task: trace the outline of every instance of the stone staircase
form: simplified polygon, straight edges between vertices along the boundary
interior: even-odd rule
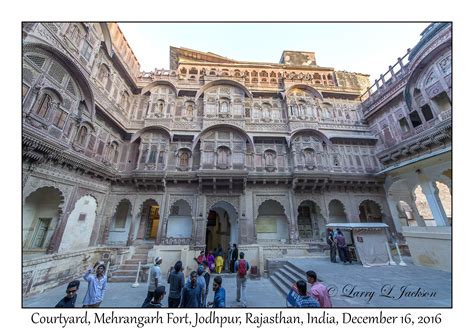
[[[270,280],[280,292],[286,296],[290,290],[293,285],[299,280],[306,280],[306,275],[305,271],[299,268],[287,261],[277,261],[275,265],[269,266],[275,270],[270,273]],[[269,265],[275,261],[268,261]]]
[[[135,282],[139,261],[143,265],[147,263],[148,252],[154,245],[153,241],[150,243],[142,243],[135,247],[135,252],[131,258],[132,259],[127,260],[109,275],[108,282]],[[140,282],[140,275],[139,280]]]

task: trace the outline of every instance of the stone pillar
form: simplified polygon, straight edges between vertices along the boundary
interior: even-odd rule
[[[291,244],[299,242],[299,235],[297,223],[297,215],[298,205],[296,205],[296,201],[295,196],[293,190],[289,190],[289,207],[288,214],[289,218],[288,220],[289,228],[288,226],[289,232],[289,240]]]
[[[245,191],[243,195],[240,196],[240,213],[237,220],[239,228],[239,233],[240,237],[238,241],[242,244],[256,244],[256,235],[255,220],[253,214],[252,193],[249,191]]]
[[[388,205],[393,221],[395,228],[398,233],[402,233],[402,227],[399,216],[397,205],[397,200],[395,200],[390,195],[387,197],[387,201]]]
[[[422,190],[426,197],[432,213],[435,221],[436,221],[437,226],[448,226],[449,223],[445,212],[439,197],[439,191],[435,185],[431,182],[425,181],[420,182]]]
[[[195,242],[195,245],[202,246],[206,244],[205,240],[206,232],[206,222],[204,218],[202,217],[197,217],[196,220],[196,229],[194,235],[195,235],[193,238]]]
[[[407,202],[412,210],[416,221],[418,226],[423,227],[427,226],[426,225],[424,221],[421,217],[416,206],[415,199],[413,196],[410,196],[410,200],[408,201]]]
[[[155,240],[155,245],[159,245],[163,242],[166,237],[167,228],[168,222],[168,218],[161,218],[160,216],[159,228],[158,226],[157,234]],[[193,224],[194,222],[194,216],[193,219]]]
[[[59,215],[56,227],[54,231],[47,249],[46,253],[49,254],[58,252],[59,248],[64,232],[66,226],[67,220],[69,216],[72,211],[77,200],[77,187],[76,185],[71,193],[69,200],[65,203],[64,212]]]

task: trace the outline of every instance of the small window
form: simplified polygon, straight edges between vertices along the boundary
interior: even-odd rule
[[[148,152],[148,146],[144,146],[140,160],[140,163],[145,163],[147,158]]]
[[[49,227],[52,219],[50,218],[39,218],[34,231],[32,242],[32,248],[43,248]]]
[[[78,221],[85,221],[87,216],[87,214],[85,213],[80,213],[78,219]]]
[[[441,112],[444,111],[450,110],[452,106],[451,103],[451,101],[448,96],[446,92],[443,92],[441,93],[432,99],[436,104]]]
[[[98,145],[97,152],[95,152],[99,155],[102,155],[104,147],[104,145],[105,145],[103,141],[100,140]]]
[[[410,120],[412,123],[413,127],[417,127],[421,125],[422,123],[421,119],[417,111],[414,111],[409,114]]]
[[[96,138],[94,135],[91,135],[89,139],[87,148],[92,151],[94,149]]]
[[[60,109],[57,109],[54,116],[53,121],[53,125],[61,129],[63,128],[68,115],[68,113]]]
[[[180,157],[180,167],[186,167],[188,166],[188,162],[189,156],[187,152],[183,152]]]
[[[44,118],[45,118],[52,104],[52,99],[50,95],[46,94],[45,94],[42,99],[38,108],[37,109],[36,114],[41,117]]]
[[[148,163],[155,163],[156,161],[157,152],[157,148],[156,146],[152,146],[150,152],[150,154],[148,160],[147,164]]]
[[[163,163],[164,153],[164,152],[165,151],[161,151],[159,152],[158,163],[162,164],[160,163]]]
[[[403,133],[406,133],[410,131],[410,128],[407,120],[404,116],[403,118],[399,119],[399,124],[401,129]]]
[[[421,110],[423,115],[425,119],[425,121],[429,121],[433,119],[434,117],[431,109],[429,105],[425,104],[427,105],[422,106]]]
[[[92,47],[88,42],[84,42],[84,43],[81,49],[80,53],[88,62],[90,58],[92,53]]]
[[[79,145],[84,146],[86,141],[87,134],[88,132],[86,127],[82,126],[79,131],[78,136],[77,143],[78,141]]]

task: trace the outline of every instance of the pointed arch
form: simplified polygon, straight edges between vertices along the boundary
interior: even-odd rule
[[[201,95],[208,89],[214,86],[221,85],[231,85],[239,88],[243,90],[246,95],[253,100],[253,96],[251,92],[247,88],[247,87],[240,83],[236,81],[228,79],[220,79],[218,80],[212,81],[206,84],[202,87],[200,89],[196,94],[195,99],[196,104],[198,100]]]
[[[326,135],[319,131],[315,129],[309,128],[305,128],[301,129],[297,129],[292,132],[290,136],[290,145],[291,143],[297,135],[301,134],[308,133],[312,135],[316,135],[318,137],[328,145],[328,146],[333,144],[332,143]]]
[[[149,126],[142,129],[134,133],[131,138],[130,143],[132,143],[136,141],[142,134],[148,131],[161,131],[165,133],[169,138],[172,142],[173,134],[167,127],[160,125],[155,125],[153,126]]]
[[[80,67],[67,55],[63,53],[58,49],[48,45],[40,43],[28,43],[23,46],[23,55],[31,51],[32,52],[39,50],[51,55],[53,59],[57,60],[68,72],[78,85],[85,103],[86,107],[90,110],[91,116],[92,121],[95,121],[95,101],[91,86],[90,86],[88,77],[90,75],[87,73]]]
[[[247,132],[241,128],[230,124],[217,124],[219,125],[214,125],[207,128],[202,131],[194,138],[192,146],[192,150],[195,150],[195,148],[197,144],[200,140],[202,136],[204,136],[207,132],[221,128],[225,128],[229,129],[229,128],[237,131],[243,135],[248,141],[249,142],[252,149],[253,153],[255,153],[255,146],[253,142],[253,139],[249,136]]]
[[[322,94],[322,93],[317,90],[313,87],[305,84],[296,84],[294,85],[293,85],[285,91],[284,95],[283,95],[285,100],[286,99],[291,91],[296,88],[302,89],[307,91],[322,101],[324,101]]]
[[[179,91],[175,85],[171,82],[166,80],[157,80],[149,84],[142,88],[141,95],[143,95],[150,91],[155,87],[161,85],[163,85],[171,88],[177,98]]]

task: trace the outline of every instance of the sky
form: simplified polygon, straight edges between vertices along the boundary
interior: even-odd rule
[[[387,71],[389,65],[394,65],[399,57],[404,57],[408,48],[413,48],[420,39],[420,33],[428,26],[429,22],[417,23],[256,23],[118,23],[141,66],[141,71],[151,71],[155,69],[169,69],[169,46],[184,47],[206,52],[212,52],[239,61],[265,62],[278,63],[283,50],[294,50],[315,52],[317,66],[331,67],[337,70],[370,74],[371,82]]]

